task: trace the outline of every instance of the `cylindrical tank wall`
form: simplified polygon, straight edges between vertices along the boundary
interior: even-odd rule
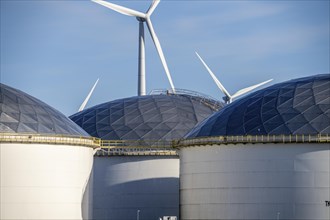
[[[179,161],[178,157],[172,156],[113,156],[111,157],[95,157],[93,170],[94,176],[94,182],[93,215],[93,219],[98,220],[102,219],[127,220],[137,219],[144,220],[157,220],[161,217],[166,216],[179,216]]]
[[[248,144],[189,147],[180,149],[180,202],[181,220],[194,219],[200,220],[205,219],[264,219],[325,220],[330,220],[330,207],[326,207],[326,201],[330,201],[330,144],[314,144]]]
[[[94,219],[93,218],[93,180],[93,168],[92,171],[90,175],[88,180],[87,185],[84,191],[82,203],[82,218],[88,220]]]
[[[32,220],[58,219],[73,220],[82,219],[82,204],[83,196],[91,171],[93,164],[93,149],[87,147],[56,145],[34,144],[14,144],[0,143],[0,162],[1,174],[0,182],[0,212],[1,219],[34,219]]]

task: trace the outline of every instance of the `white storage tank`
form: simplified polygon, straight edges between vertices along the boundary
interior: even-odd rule
[[[41,101],[27,94],[0,83],[0,198],[0,219],[40,219],[74,220],[88,218],[88,210],[89,202],[86,195],[84,201],[84,195],[93,165],[93,152],[97,145],[95,138],[91,138],[87,133],[69,119],[59,112]],[[84,212],[81,207],[85,207]]]
[[[330,74],[323,74],[289,81],[271,86],[251,94],[230,104],[204,121],[190,132],[185,140],[180,143],[180,202],[181,220],[192,219],[245,219],[326,220],[330,219],[330,98]]]
[[[95,157],[94,174],[94,182],[93,219],[154,219],[158,220],[161,216],[179,216],[179,200],[179,161],[177,156],[144,156],[125,156]]]
[[[103,151],[99,151],[95,157],[93,191],[93,219],[112,219],[116,220],[147,219],[158,219],[166,216],[179,218],[179,158],[174,150],[168,148],[172,140],[181,138],[186,134],[197,124],[217,110],[223,104],[206,97],[176,90],[176,94],[165,92],[158,94],[121,99],[97,105],[69,117],[90,134],[103,140],[110,140],[110,145],[114,146],[118,139],[118,146],[113,148],[109,153],[104,145]],[[135,146],[130,149],[129,145]]]

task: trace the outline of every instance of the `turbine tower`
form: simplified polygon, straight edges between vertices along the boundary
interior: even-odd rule
[[[228,104],[231,103],[233,100],[234,99],[253,90],[254,89],[263,85],[273,80],[273,79],[268,80],[258,84],[245,88],[238,91],[232,95],[230,95],[230,94],[221,83],[214,74],[204,61],[197,52],[195,52],[198,57],[205,67],[218,87],[225,95],[223,98],[223,99],[227,105]]]
[[[146,95],[145,70],[145,51],[144,28],[144,23],[146,23],[150,34],[156,48],[164,69],[170,84],[172,91],[175,92],[175,88],[168,68],[166,60],[164,55],[158,38],[154,30],[150,17],[161,0],[153,0],[153,1],[146,13],[144,13],[134,10],[121,6],[108,2],[100,0],[91,0],[94,2],[104,6],[125,15],[136,17],[139,22],[139,45],[138,68],[138,96]]]

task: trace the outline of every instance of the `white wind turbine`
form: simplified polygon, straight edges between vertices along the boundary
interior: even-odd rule
[[[79,112],[83,110],[84,110],[84,109],[90,98],[99,80],[98,78],[97,80],[93,86],[89,93],[82,104],[81,105],[78,111]]]
[[[218,87],[225,95],[223,98],[226,103],[227,104],[231,103],[233,100],[234,99],[240,96],[249,92],[254,89],[267,83],[273,80],[273,79],[268,80],[258,84],[245,88],[238,91],[232,95],[229,94],[229,93],[221,83],[210,69],[197,52],[195,52],[198,57],[205,67],[215,82]]]
[[[91,0],[94,2],[104,6],[125,15],[136,17],[139,22],[139,54],[138,61],[139,59],[138,66],[138,96],[146,95],[145,71],[145,54],[144,31],[144,22],[146,22],[150,34],[156,48],[164,69],[170,84],[172,91],[175,92],[174,84],[173,84],[172,80],[162,49],[158,38],[154,30],[150,17],[153,12],[161,0],[154,0],[149,8],[146,13],[144,13],[134,10],[121,6],[115,4],[100,0]]]

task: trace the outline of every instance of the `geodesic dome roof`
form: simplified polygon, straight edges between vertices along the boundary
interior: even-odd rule
[[[288,135],[291,134],[330,134],[330,74],[323,74],[314,76],[296,79],[277,84],[258,91],[251,94],[226,106],[195,127],[186,137],[188,138],[212,136],[231,135],[257,135],[280,134]]]
[[[58,111],[41,101],[21,91],[0,83],[0,132],[7,133],[18,133],[41,134],[53,134],[64,135],[85,136],[89,136],[86,132],[64,115]]]
[[[92,136],[107,140],[169,140],[181,138],[188,132],[198,123],[202,121],[217,110],[204,103],[201,99],[187,95],[177,95],[171,94],[169,95],[151,95],[126,98],[108,102],[90,108],[69,117]]]

